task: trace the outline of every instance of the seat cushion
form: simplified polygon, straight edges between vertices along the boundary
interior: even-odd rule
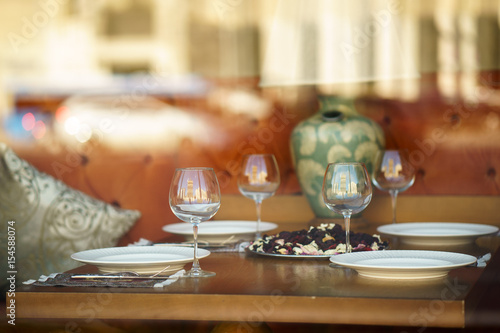
[[[119,239],[134,225],[141,215],[140,211],[122,209],[96,199],[82,192],[73,189],[49,175],[39,171],[26,161],[18,157],[7,145],[0,143],[0,219],[2,223],[0,230],[0,246],[5,252],[8,247],[15,251],[15,261],[9,259],[12,255],[2,256],[1,269],[1,280],[3,285],[8,271],[16,271],[16,279],[18,283],[30,279],[36,279],[42,274],[65,271],[76,267],[80,264],[70,258],[71,254],[83,250],[116,246]]]

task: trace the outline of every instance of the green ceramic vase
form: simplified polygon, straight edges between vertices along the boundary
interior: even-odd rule
[[[334,162],[364,162],[371,175],[373,160],[377,151],[385,147],[385,138],[382,129],[375,121],[361,115],[356,111],[353,100],[334,96],[321,96],[320,101],[320,109],[316,114],[298,124],[292,131],[290,145],[295,170],[303,193],[307,198],[309,204],[317,218],[339,218],[340,216],[327,208],[323,201],[321,192],[324,175],[327,165]]]

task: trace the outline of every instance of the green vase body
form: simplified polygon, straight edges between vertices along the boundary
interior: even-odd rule
[[[322,96],[320,100],[320,109],[316,114],[298,124],[292,131],[290,145],[295,170],[303,193],[306,197],[312,210],[317,218],[340,218],[340,215],[334,213],[324,205],[321,193],[324,175],[328,164],[335,162],[364,162],[371,175],[373,160],[377,151],[385,147],[385,138],[381,127],[372,119],[362,116],[356,111],[353,100],[331,96]]]

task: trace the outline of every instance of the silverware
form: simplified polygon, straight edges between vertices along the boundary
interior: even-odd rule
[[[176,246],[185,247],[194,247],[194,243],[190,242],[186,242],[182,243],[157,243],[152,246],[169,246],[178,247]],[[203,243],[199,243],[198,246],[198,248],[216,248],[228,246],[225,244]]]
[[[198,248],[206,249],[212,252],[240,252],[240,246],[249,242],[242,240],[238,240],[238,241],[214,243],[210,243],[201,241],[200,240],[198,244]],[[190,242],[185,242],[181,243],[157,243],[152,246],[175,246],[192,247],[195,245]]]
[[[131,275],[133,276],[127,275],[110,275],[90,274],[85,274],[81,275],[74,275],[70,277],[73,279],[83,279],[87,280],[98,279],[109,279],[130,280],[147,280],[151,279],[164,280],[168,279],[168,276],[139,276]]]
[[[123,279],[121,280],[140,279],[144,280],[153,279],[164,279],[162,280],[168,279],[168,276],[160,276],[161,272],[162,273],[170,267],[169,265],[152,275],[146,276],[142,276],[137,273],[132,271],[122,272],[117,273],[113,275],[109,273],[107,274],[92,274],[74,275],[70,277],[73,279]]]

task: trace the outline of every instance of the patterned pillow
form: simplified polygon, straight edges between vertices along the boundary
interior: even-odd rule
[[[0,142],[0,248],[3,252],[1,262],[0,284],[4,284],[9,271],[7,249],[12,243],[8,244],[9,234],[11,241],[15,240],[15,258],[16,282],[19,283],[29,279],[37,279],[40,275],[66,271],[80,265],[69,257],[72,253],[84,250],[115,246],[120,238],[130,229],[141,215],[139,211],[120,209],[91,197],[83,193],[70,188],[60,181],[37,170],[27,162],[21,159],[9,148]]]

